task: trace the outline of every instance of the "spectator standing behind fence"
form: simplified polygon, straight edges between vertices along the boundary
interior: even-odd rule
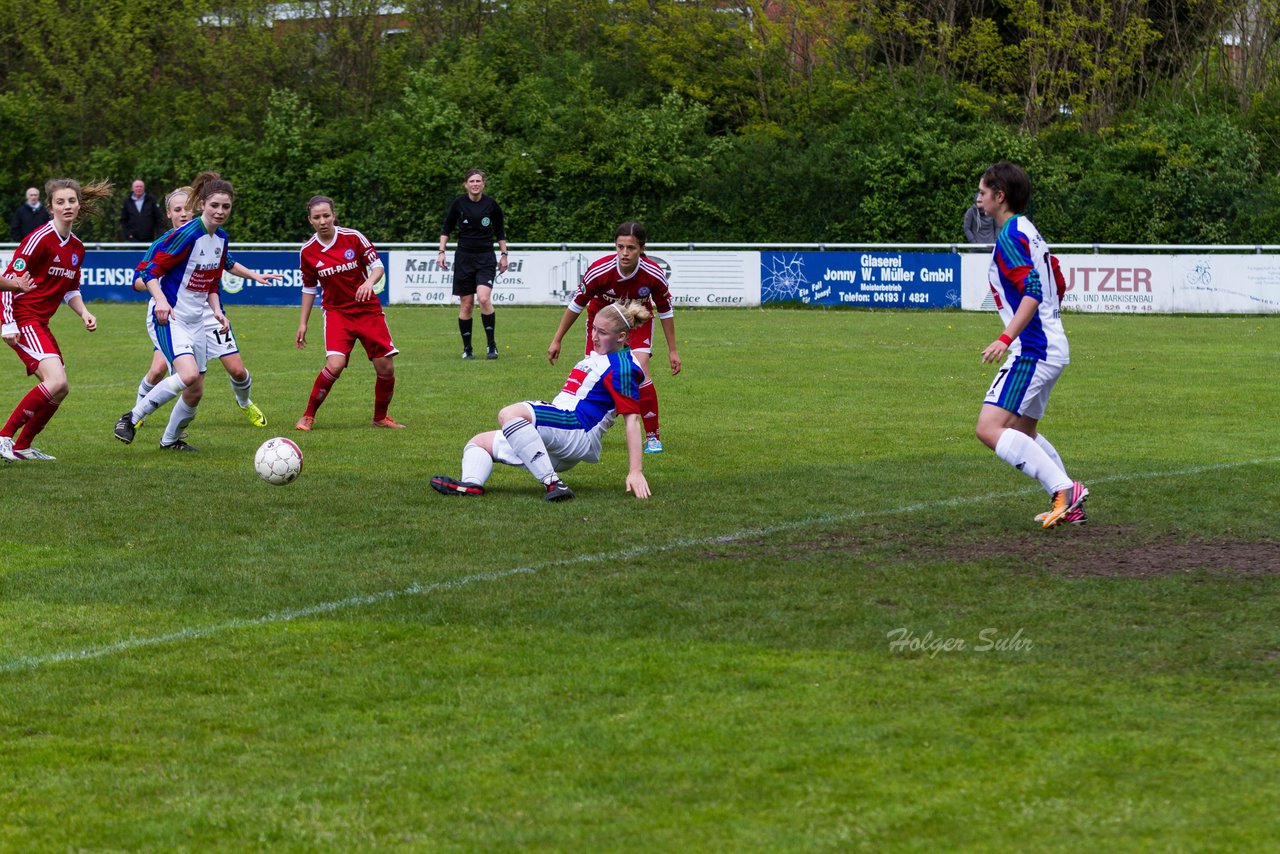
[[[48,209],[41,203],[39,190],[35,187],[31,187],[26,190],[24,202],[18,206],[11,219],[11,236],[14,241],[19,243],[27,236],[52,218]]]
[[[150,243],[161,233],[164,225],[164,218],[157,200],[146,192],[145,182],[136,179],[132,184],[132,192],[124,201],[121,212],[120,221],[123,238],[128,241]]]
[[[971,244],[994,244],[996,237],[996,224],[994,219],[986,214],[979,206],[977,195],[973,202],[964,215],[963,228],[966,241]]]
[[[492,288],[497,274],[506,272],[508,265],[505,230],[502,210],[492,197],[484,194],[486,174],[480,169],[470,169],[463,180],[466,193],[455,198],[447,211],[441,231],[438,257],[440,269],[448,269],[445,259],[447,241],[456,228],[458,234],[457,247],[454,258],[453,294],[460,297],[459,318],[458,323],[463,345],[462,359],[473,359],[472,340],[472,314],[475,300],[479,299],[482,323],[487,339],[487,359],[498,359],[498,352],[495,341],[495,311],[491,300]],[[501,253],[495,263],[493,245],[496,238]]]

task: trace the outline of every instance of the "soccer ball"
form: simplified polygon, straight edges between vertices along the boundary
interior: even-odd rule
[[[254,466],[257,473],[265,481],[274,485],[285,485],[294,481],[302,471],[303,455],[297,444],[288,438],[277,437],[268,440],[260,446],[255,455]]]

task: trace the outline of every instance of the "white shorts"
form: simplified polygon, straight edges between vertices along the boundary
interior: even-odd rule
[[[985,404],[998,406],[1017,415],[1040,420],[1044,415],[1050,395],[1063,370],[1063,366],[1050,364],[1036,359],[1019,355],[1008,359],[1000,369],[984,400]]]
[[[220,324],[214,319],[211,310],[206,312],[204,320],[206,335],[206,350],[208,359],[218,359],[238,353],[238,344],[235,339],[233,330],[229,322],[227,332],[222,332]]]
[[[552,426],[548,420],[565,420],[566,413],[542,401],[523,401],[533,410],[535,417],[535,426],[547,449],[553,469],[557,472],[567,471],[579,462],[596,463],[600,460],[602,436],[606,430],[598,428],[590,430]],[[513,466],[523,465],[504,435],[500,429],[493,438],[493,457],[496,461]]]
[[[209,359],[220,359],[238,352],[238,344],[235,339],[233,331],[229,325],[227,332],[223,333],[219,323],[214,319],[211,308],[207,308],[202,319],[205,337],[205,362]],[[153,343],[153,348],[165,356],[171,374],[173,371],[173,362],[169,354],[161,347],[154,315],[154,301],[149,304],[146,324],[149,335]],[[200,372],[204,372],[206,363],[201,362]],[[177,350],[173,355],[178,355],[185,350]],[[171,317],[170,324],[175,323]]]
[[[194,324],[185,324],[171,313],[168,324],[159,324],[155,322],[154,305],[152,302],[147,315],[147,328],[156,349],[160,351],[165,358],[172,373],[175,358],[183,354],[194,356],[200,373],[204,373],[206,369],[209,337],[202,321]]]

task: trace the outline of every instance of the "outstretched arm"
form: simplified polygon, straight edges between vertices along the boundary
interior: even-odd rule
[[[295,343],[298,349],[304,349],[306,346],[306,335],[310,314],[316,298],[316,293],[308,293],[305,289],[302,294],[301,303],[301,315]]]
[[[677,349],[673,317],[659,318],[669,350],[669,359],[672,376],[677,375],[681,370],[681,362]]]
[[[0,290],[21,293],[27,293],[34,289],[34,281],[28,272],[24,271],[10,278],[0,277]]]
[[[87,331],[92,332],[96,330],[97,324],[95,316],[88,311],[83,299],[79,293],[75,291],[75,295],[66,300],[67,305],[81,318]]]
[[[629,462],[629,470],[626,480],[626,491],[634,494],[637,499],[647,499],[651,494],[647,481],[642,472],[644,432],[641,416],[635,413],[629,413],[622,416],[625,428]]]
[[[378,282],[383,278],[384,273],[384,269],[380,264],[370,269],[366,279],[357,289],[355,296],[356,302],[366,301],[376,299],[375,291],[374,290]]]
[[[264,274],[253,271],[238,262],[234,262],[227,270],[230,274],[250,279],[259,284],[264,284],[270,281],[278,281],[283,279],[283,275],[278,273]]]
[[[571,309],[566,309],[562,317],[552,341],[548,349],[548,356],[551,364],[555,364],[559,355],[561,350],[562,340],[564,336],[577,320],[579,312],[575,312]]]
[[[1040,301],[1032,297],[1024,295],[1013,318],[1001,337],[987,346],[982,353],[982,363],[989,363],[999,360],[1004,354],[1012,343],[1030,322],[1038,310]]]

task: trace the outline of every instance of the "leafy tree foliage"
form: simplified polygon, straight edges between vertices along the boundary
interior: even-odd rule
[[[115,179],[123,196],[132,177],[143,177],[158,195],[210,167],[221,171],[239,188],[232,230],[238,240],[296,240],[306,236],[305,201],[317,192],[335,197],[340,220],[367,230],[380,242],[432,240],[467,167],[484,168],[509,217],[512,240],[549,242],[606,240],[620,219],[642,218],[655,240],[808,242],[955,241],[978,176],[991,161],[1010,158],[1029,167],[1038,224],[1058,242],[1280,242],[1280,102],[1278,0],[558,0],[413,0],[392,12],[373,0],[309,0],[287,5],[254,0],[57,0],[43,5],[0,0],[0,177],[16,206],[25,187],[55,175]],[[113,218],[78,227],[89,240],[115,238]]]

